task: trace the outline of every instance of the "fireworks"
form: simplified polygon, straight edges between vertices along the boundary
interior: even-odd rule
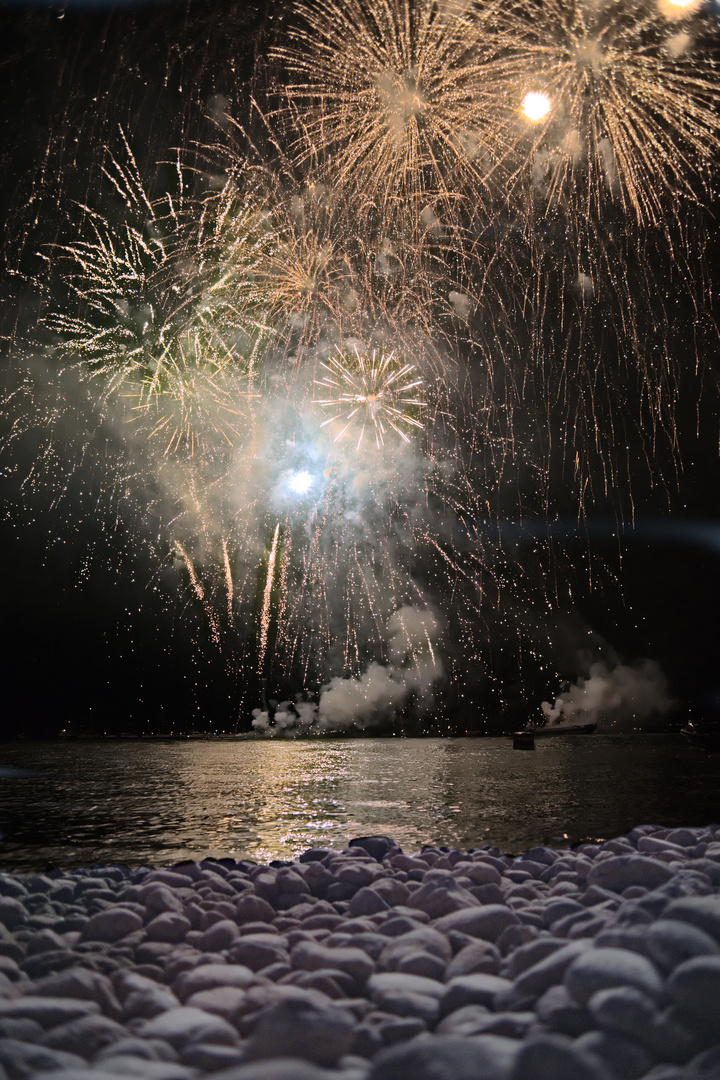
[[[680,193],[693,196],[693,177],[706,178],[720,147],[720,100],[709,18],[694,17],[693,4],[682,9],[687,25],[682,31],[664,18],[654,0],[549,0],[504,5],[498,17],[507,48],[507,62],[518,74],[514,95],[532,124],[544,121],[540,134],[532,130],[534,183],[551,204],[565,198],[576,199],[578,211],[601,208],[608,196],[640,223],[659,223]]]
[[[422,428],[422,421],[418,417],[427,406],[421,395],[422,379],[418,377],[414,365],[400,363],[392,352],[385,354],[374,348],[369,356],[355,345],[348,351],[338,350],[336,354],[320,364],[328,374],[315,382],[331,397],[316,400],[317,404],[332,410],[336,414],[323,422],[322,427],[331,425],[341,428],[335,436],[336,442],[344,437],[351,427],[358,432],[357,447],[361,445],[366,427],[372,428],[378,449],[384,444],[386,434],[389,428],[407,442],[409,430]]]
[[[279,112],[293,132],[290,150],[297,162],[308,167],[319,161],[322,173],[351,191],[366,212],[387,219],[408,208],[418,222],[423,211],[434,220],[433,199],[449,212],[462,194],[487,191],[492,170],[507,149],[502,113],[502,66],[488,49],[484,23],[470,4],[438,4],[433,0],[361,0],[348,7],[321,0],[313,0],[294,7],[301,24],[289,26],[285,41],[274,48],[272,56],[283,66],[287,78],[278,91],[286,102]]]
[[[633,496],[621,477],[644,455],[655,479],[661,432],[671,466],[678,460],[674,413],[689,323],[698,367],[713,330],[703,289],[703,252],[681,210],[699,197],[719,146],[718,94],[708,21],[692,4],[673,14],[650,0],[531,0],[478,4],[455,0],[298,0],[269,49],[271,78],[264,144],[226,153],[227,170],[206,190],[181,154],[163,197],[149,197],[125,134],[117,154],[106,153],[104,174],[116,201],[109,210],[83,206],[79,232],[45,251],[51,275],[42,322],[50,374],[70,371],[84,382],[123,452],[106,458],[107,488],[173,565],[235,677],[315,690],[330,678],[363,680],[379,661],[402,669],[385,680],[401,703],[427,689],[419,669],[483,685],[522,684],[522,666],[553,676],[553,633],[547,611],[567,613],[561,559],[549,540],[508,550],[506,522],[574,516]],[[668,313],[683,295],[689,315]],[[493,699],[499,709],[510,700],[501,688]]]

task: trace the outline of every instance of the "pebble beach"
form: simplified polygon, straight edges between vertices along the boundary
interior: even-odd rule
[[[187,862],[163,869],[112,865],[28,874],[0,874],[0,1080],[111,1080],[117,1076],[160,1080],[508,1080],[720,1080],[720,826],[674,829],[643,824],[622,837],[565,850],[537,846],[514,858],[488,846],[467,853],[437,846],[406,854],[389,837],[358,837],[343,850],[310,849],[291,862],[256,863],[227,859]]]

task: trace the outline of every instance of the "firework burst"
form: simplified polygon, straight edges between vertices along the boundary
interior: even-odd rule
[[[323,422],[322,427],[333,425],[341,428],[335,436],[335,441],[342,439],[351,428],[358,431],[357,447],[361,444],[367,427],[373,431],[378,448],[383,445],[388,429],[394,430],[405,442],[409,441],[408,431],[421,429],[423,425],[420,416],[427,405],[422,396],[423,381],[418,375],[414,365],[403,363],[394,353],[373,349],[369,354],[354,344],[350,350],[340,350],[320,365],[326,372],[323,378],[316,380],[316,385],[331,396],[317,399],[315,403],[333,411],[334,415]]]
[[[719,93],[709,17],[698,16],[692,7],[685,9],[685,24],[669,23],[654,0],[551,0],[541,3],[523,2],[498,8],[498,35],[506,40],[507,64],[518,73],[512,93],[519,120],[527,126],[534,188],[552,204],[568,198],[581,215],[598,211],[609,196],[640,224],[658,224],[680,194],[693,195],[692,177],[706,178],[720,148]]]
[[[280,90],[286,102],[279,113],[294,134],[290,152],[299,165],[319,168],[360,200],[361,215],[387,221],[408,210],[418,229],[436,229],[435,202],[446,215],[454,210],[463,193],[487,193],[491,172],[508,148],[502,114],[502,64],[490,50],[484,23],[470,4],[439,5],[433,0],[361,0],[348,8],[322,0],[302,1],[294,8],[300,22],[288,29],[285,43],[276,45],[271,56],[283,66],[289,80]]]

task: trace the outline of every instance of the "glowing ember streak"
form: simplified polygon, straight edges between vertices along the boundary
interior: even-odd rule
[[[185,563],[193,590],[203,606],[207,616],[212,638],[217,647],[221,648],[221,638],[219,625],[214,611],[207,599],[202,585],[197,576],[191,559],[183,545],[176,540],[175,547]]]
[[[266,584],[265,585],[260,623],[260,638],[258,654],[258,672],[262,673],[266,654],[270,621],[270,613],[271,601],[277,554],[277,550],[280,533],[280,523],[278,522],[274,534],[268,561]]]
[[[332,396],[322,399],[316,399],[315,403],[333,410],[336,414],[322,423],[322,428],[339,420],[345,424],[334,439],[339,442],[351,426],[360,426],[357,447],[361,444],[367,424],[373,427],[377,448],[383,445],[387,427],[391,428],[406,442],[410,441],[403,427],[422,429],[423,424],[416,414],[426,407],[426,402],[417,394],[424,381],[416,376],[414,365],[400,363],[393,352],[386,353],[373,349],[369,357],[355,346],[348,352],[338,349],[337,355],[320,365],[329,373],[315,384],[331,392]]]
[[[228,611],[228,615],[232,620],[233,610],[234,588],[229,553],[226,539],[224,537],[222,541],[223,558],[227,591]]]

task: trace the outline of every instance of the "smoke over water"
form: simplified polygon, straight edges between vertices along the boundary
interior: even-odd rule
[[[295,703],[286,701],[271,709],[254,709],[252,725],[257,733],[271,736],[309,734],[316,732],[371,728],[391,718],[411,702],[419,713],[432,705],[432,687],[444,674],[442,662],[435,650],[440,628],[435,617],[429,610],[406,606],[391,615],[387,629],[388,653],[392,660],[386,667],[373,660],[364,672],[355,678],[333,677],[321,690],[318,705],[298,699]]]
[[[559,728],[582,724],[596,723],[601,730],[630,731],[653,726],[676,705],[669,693],[667,680],[657,662],[645,658],[630,665],[619,663],[612,666],[602,660],[590,664],[587,676],[581,677],[558,696],[553,704],[543,700],[541,707],[548,725]]]

